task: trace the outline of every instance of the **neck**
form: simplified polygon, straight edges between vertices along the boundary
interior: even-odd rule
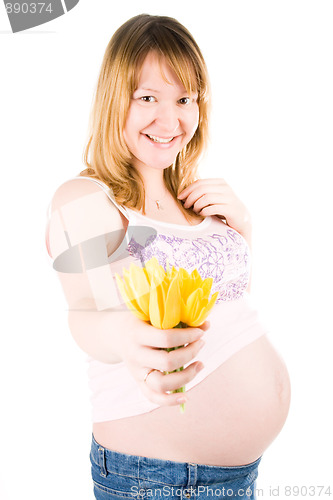
[[[132,163],[136,170],[137,170],[143,181],[145,193],[145,205],[153,210],[163,210],[165,205],[170,201],[171,194],[167,188],[164,181],[164,168],[154,168],[142,162],[136,158],[134,158]]]
[[[165,184],[162,169],[156,169],[147,166],[139,170],[141,176],[143,180],[146,201],[148,206],[150,207],[159,209],[162,208],[162,204],[168,196],[169,192]]]
[[[164,168],[154,168],[142,162],[135,158],[133,162],[133,165],[136,169],[140,175],[143,181],[145,192],[152,198],[157,198],[163,196],[167,190],[165,185],[163,171],[164,173]]]
[[[165,186],[163,192],[159,192],[155,191],[149,192],[145,191],[145,193],[146,205],[155,209],[162,210],[165,208],[165,202],[167,202],[167,200],[169,192]]]

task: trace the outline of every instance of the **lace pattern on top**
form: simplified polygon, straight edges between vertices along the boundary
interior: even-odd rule
[[[249,248],[245,240],[234,229],[228,228],[225,235],[215,233],[194,239],[184,238],[160,233],[153,237],[147,239],[144,246],[135,241],[133,236],[129,242],[128,249],[130,255],[144,263],[155,256],[165,271],[168,263],[178,269],[182,267],[190,273],[196,268],[203,279],[211,277],[213,281],[211,293],[219,292],[216,303],[222,301],[233,300],[242,296],[248,285],[250,268]]]

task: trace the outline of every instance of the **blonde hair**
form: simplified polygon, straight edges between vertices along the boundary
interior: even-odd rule
[[[101,180],[111,188],[117,202],[132,209],[141,210],[145,213],[145,192],[142,178],[131,162],[132,156],[125,142],[123,133],[132,95],[136,88],[141,67],[148,53],[153,51],[161,61],[165,60],[173,70],[188,93],[198,92],[199,122],[196,132],[188,144],[179,152],[173,165],[164,169],[163,176],[165,185],[177,202],[185,217],[191,212],[192,217],[204,219],[192,210],[183,208],[181,201],[177,199],[177,194],[196,179],[198,162],[206,148],[208,139],[209,83],[206,65],[200,50],[189,31],[176,20],[170,17],[142,14],[129,19],[113,35],[106,49],[102,63],[96,89],[90,118],[89,139],[84,151],[84,162],[87,168],[78,175],[90,176]]]

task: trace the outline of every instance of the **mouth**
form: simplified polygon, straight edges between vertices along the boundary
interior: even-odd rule
[[[175,138],[176,137],[166,138],[162,138],[160,137],[147,134],[145,134],[147,138],[151,140],[152,142],[162,144],[168,144],[174,140]]]

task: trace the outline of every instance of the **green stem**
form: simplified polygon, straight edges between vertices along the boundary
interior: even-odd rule
[[[174,393],[184,393],[186,389],[185,390],[185,386],[183,386],[171,392]],[[187,324],[183,322],[180,321],[174,328],[183,328],[187,327]],[[185,367],[181,367],[179,368],[174,370],[170,372],[165,372],[165,374],[168,374],[182,371],[184,368]],[[185,346],[175,346],[177,347],[167,348],[165,349],[169,352],[180,348]],[[181,413],[184,413],[185,411],[185,403],[181,403],[180,405],[180,409]]]

